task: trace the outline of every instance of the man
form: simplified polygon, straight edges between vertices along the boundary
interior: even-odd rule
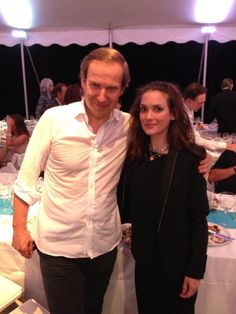
[[[116,257],[116,248],[121,238],[121,230],[120,219],[116,201],[116,189],[127,148],[127,134],[130,116],[124,112],[114,109],[130,80],[128,65],[122,55],[116,50],[109,48],[98,48],[87,55],[82,61],[80,73],[84,97],[80,103],[74,103],[67,106],[60,106],[47,110],[38,123],[31,138],[15,187],[13,227],[13,246],[24,256],[28,258],[32,256],[34,238],[40,258],[41,269],[48,302],[51,314],[93,314],[101,313],[103,297],[107,288]],[[36,229],[31,238],[26,226],[28,207],[38,200],[40,196],[36,189],[37,179],[40,171],[44,171],[44,186],[41,198]],[[200,171],[205,171],[209,163],[200,164]]]
[[[232,133],[236,132],[236,93],[233,89],[234,85],[232,79],[228,78],[227,78],[222,81],[221,86],[221,92],[213,96],[210,103],[210,106],[212,113],[211,121],[215,118],[217,119],[218,125],[218,132],[222,134],[225,132]]]
[[[232,193],[236,194],[236,153],[235,153],[231,151],[224,151],[214,165],[210,171],[208,179],[210,181],[215,182],[215,192],[218,193],[226,191],[232,192]]]
[[[55,97],[54,99],[51,107],[62,105],[64,104],[64,100],[67,89],[67,85],[64,83],[60,82],[55,85],[54,92]]]
[[[39,253],[42,273],[49,307],[52,314],[95,313],[101,313],[103,296],[106,290],[116,257],[116,249],[121,237],[121,228],[119,214],[116,201],[116,188],[126,151],[126,137],[129,124],[129,114],[113,109],[117,104],[130,79],[128,66],[122,55],[118,51],[107,48],[101,48],[90,53],[83,61],[81,65],[81,81],[85,96],[81,103],[76,103],[65,106],[60,106],[47,110],[38,123],[34,131],[18,178],[15,185],[14,218],[13,224],[14,228],[13,246],[25,257],[32,256],[33,241],[26,227],[28,206],[36,202],[40,197],[35,189],[39,173],[44,170],[44,190],[41,197],[36,230],[33,236]]]
[[[198,111],[203,105],[206,99],[206,95],[207,89],[198,83],[194,82],[188,85],[185,89],[183,94],[184,98],[184,103],[186,107],[186,109],[193,124],[194,112]],[[204,146],[208,151],[209,153],[212,151],[222,151],[226,149],[228,150],[232,150],[236,153],[236,144],[226,143],[222,141],[218,141],[206,139],[202,137],[201,136],[199,132],[196,128],[194,128],[195,138],[196,142],[200,145]]]

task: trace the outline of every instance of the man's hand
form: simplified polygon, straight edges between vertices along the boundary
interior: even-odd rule
[[[28,230],[24,228],[14,228],[13,236],[12,245],[20,254],[26,258],[31,258],[33,254],[34,246],[33,240],[32,239]]]
[[[212,158],[207,152],[206,158],[202,159],[198,167],[199,172],[204,175],[204,174],[208,173],[211,168],[212,164]]]
[[[14,211],[13,214],[13,235],[12,246],[23,256],[27,258],[28,258],[32,257],[34,246],[32,238],[28,230],[27,229],[27,217],[28,213],[29,205],[21,199],[15,194],[14,193],[13,204]]]
[[[200,285],[200,280],[198,279],[196,279],[185,276],[181,293],[180,292],[180,297],[185,298],[189,298],[193,296],[197,291]]]

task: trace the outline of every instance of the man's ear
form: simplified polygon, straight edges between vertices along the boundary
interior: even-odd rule
[[[120,96],[122,96],[123,95],[125,91],[125,87],[122,87],[121,89]]]

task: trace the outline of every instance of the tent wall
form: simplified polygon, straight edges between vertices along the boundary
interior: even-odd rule
[[[121,45],[114,44],[114,47],[123,53],[130,66],[132,81],[130,87],[122,98],[124,110],[128,110],[133,99],[136,88],[141,85],[151,80],[166,80],[176,82],[182,89],[189,83],[197,80],[203,44],[191,41],[187,43],[179,44],[172,42],[161,45],[153,43],[148,43],[144,45],[139,45],[132,43]],[[97,44],[91,44],[87,46],[81,46],[74,44],[65,47],[57,45],[53,45],[46,47],[39,45],[34,45],[29,48],[38,74],[39,78],[50,77],[56,83],[61,81],[70,84],[76,82],[78,78],[79,68],[80,62],[85,55],[94,48],[99,47]],[[0,119],[9,113],[18,112],[25,115],[20,54],[20,46],[7,47],[2,45],[0,46],[1,84],[1,104]],[[208,50],[208,72],[207,76],[208,98],[218,91],[222,79],[226,77],[231,77],[236,83],[236,41],[225,43],[220,43],[210,40]],[[39,96],[39,88],[26,51],[25,52],[25,61],[29,108],[29,114],[34,114],[36,103]],[[206,103],[206,111],[208,110]]]

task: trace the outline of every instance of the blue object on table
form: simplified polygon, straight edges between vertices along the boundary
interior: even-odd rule
[[[224,228],[236,229],[236,220],[233,219],[235,214],[236,213],[230,212],[226,215],[225,215],[223,211],[217,210],[211,210],[207,218],[207,219],[209,222],[221,225],[223,225],[223,222],[225,222]]]
[[[11,203],[9,199],[4,199],[0,198],[0,215],[12,215],[13,213],[13,209]]]

